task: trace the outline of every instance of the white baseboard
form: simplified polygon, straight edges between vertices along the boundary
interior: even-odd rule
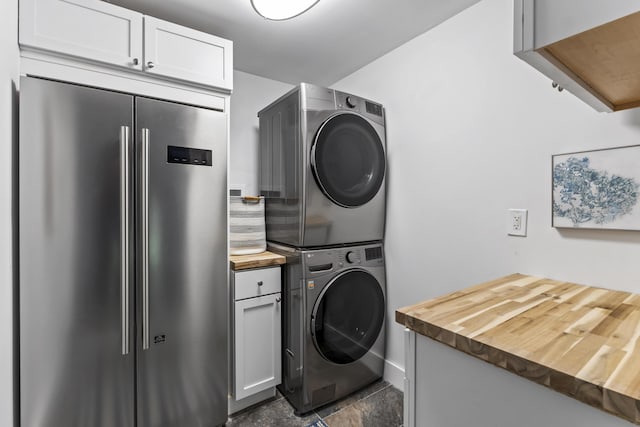
[[[392,362],[388,360],[385,360],[385,365],[384,370],[383,379],[398,389],[402,391],[404,387],[404,376],[405,372],[403,368]]]

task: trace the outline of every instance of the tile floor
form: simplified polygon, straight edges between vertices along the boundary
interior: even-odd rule
[[[275,398],[259,406],[248,409],[230,417],[225,427],[326,427],[402,427],[403,401],[403,393],[384,381],[377,381],[364,389],[333,403],[317,409],[304,417],[296,417],[293,408],[283,396],[278,392]]]

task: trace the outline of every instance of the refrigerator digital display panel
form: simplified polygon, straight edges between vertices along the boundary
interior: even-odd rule
[[[212,150],[190,148],[175,146],[167,146],[167,162],[171,163],[188,164],[206,166],[212,166]]]

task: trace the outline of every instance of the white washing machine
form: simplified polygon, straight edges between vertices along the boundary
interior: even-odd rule
[[[384,367],[385,345],[385,266],[382,243],[346,246],[316,250],[303,250],[270,244],[269,250],[285,255],[288,262],[284,265],[283,314],[283,377],[279,389],[294,407],[297,414],[303,414],[354,392],[382,377]]]
[[[330,89],[303,83],[258,113],[260,126],[260,189],[266,200],[266,224],[267,240],[278,242],[297,247],[313,247],[382,240],[384,235],[385,217],[385,182],[386,166],[385,117],[382,105],[360,97]]]

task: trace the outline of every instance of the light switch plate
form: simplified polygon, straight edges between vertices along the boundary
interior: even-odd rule
[[[527,235],[527,219],[528,213],[526,209],[508,209],[507,232],[508,235],[517,236],[521,236],[523,237]]]

